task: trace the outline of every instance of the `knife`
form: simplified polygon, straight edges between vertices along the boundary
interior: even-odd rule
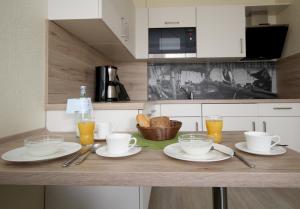
[[[79,151],[73,155],[72,156],[72,157],[65,161],[62,165],[62,167],[66,167],[70,165],[77,159],[82,155],[83,155],[88,152],[91,148],[91,146],[89,145],[87,146],[85,146],[80,149],[80,151]]]
[[[255,165],[249,162],[243,157],[234,151],[233,152],[232,154],[226,152],[217,148],[214,146],[212,146],[212,150],[215,150],[223,154],[227,155],[231,157],[235,157],[239,159],[239,160],[245,164],[250,168],[255,168]]]

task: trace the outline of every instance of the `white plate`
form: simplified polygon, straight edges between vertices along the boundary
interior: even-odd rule
[[[20,147],[7,152],[2,155],[2,159],[6,161],[13,162],[32,162],[49,160],[58,158],[66,156],[74,153],[80,150],[81,149],[81,145],[77,143],[71,142],[63,142],[58,152],[45,156],[33,156],[27,153],[26,148],[24,147]]]
[[[138,153],[143,149],[140,147],[134,147],[132,148],[128,151],[124,153],[118,154],[112,154],[107,151],[107,147],[106,145],[101,147],[96,150],[96,154],[100,156],[107,157],[117,158],[120,157],[125,157],[133,155]]]
[[[197,162],[212,162],[225,160],[231,158],[231,156],[221,153],[215,150],[213,150],[206,154],[202,156],[196,156],[190,155],[184,152],[181,148],[178,142],[174,144],[168,145],[168,146],[164,148],[164,153],[168,156],[176,159],[188,161]],[[221,151],[223,151],[231,155],[233,155],[234,151],[230,148],[226,146],[219,144],[213,144],[213,146],[217,149]]]
[[[247,147],[246,142],[242,142],[235,144],[235,147],[240,150],[251,154],[262,155],[273,156],[277,155],[281,155],[285,153],[286,153],[286,149],[284,147],[278,146],[272,147],[270,151],[265,152],[249,150]]]

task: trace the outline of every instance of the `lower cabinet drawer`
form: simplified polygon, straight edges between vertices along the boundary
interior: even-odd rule
[[[258,116],[258,113],[257,108],[258,110],[257,104],[203,104],[202,107],[202,115],[204,116],[208,116],[215,115],[233,117],[231,116],[246,117],[251,117]]]
[[[196,123],[198,123],[198,131],[202,131],[202,121],[201,117],[172,117],[169,119],[173,120],[177,120],[182,122],[182,126],[180,130],[181,131],[196,131]]]
[[[259,109],[258,107],[259,112],[259,116],[296,116],[300,116],[300,104],[296,103],[274,103],[270,104],[259,104]]]
[[[256,117],[223,117],[223,131],[251,131],[255,129],[257,130],[258,128],[258,118]],[[206,131],[207,131],[205,123],[206,117],[203,117],[203,130]]]
[[[162,116],[179,117],[183,117],[187,116],[192,117],[196,117],[201,116],[201,104],[162,104],[161,107],[161,114]]]

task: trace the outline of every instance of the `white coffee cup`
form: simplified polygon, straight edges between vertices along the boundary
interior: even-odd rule
[[[115,133],[108,135],[106,140],[107,144],[107,151],[112,154],[120,154],[125,153],[135,146],[137,142],[137,139],[131,136],[131,134],[123,133]],[[134,141],[133,143],[129,143],[132,141]]]
[[[106,139],[108,135],[112,134],[111,133],[111,126],[109,122],[97,122],[96,125],[96,138],[99,139]]]
[[[280,143],[280,137],[276,135],[272,135],[268,133],[264,132],[245,132],[246,142],[247,147],[249,150],[265,152],[269,151],[270,149]]]

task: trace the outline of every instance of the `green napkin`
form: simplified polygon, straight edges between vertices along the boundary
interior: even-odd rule
[[[150,140],[144,139],[142,135],[138,132],[136,132],[131,135],[137,139],[137,145],[142,147],[146,149],[157,150],[162,150],[167,146],[171,144],[179,142],[178,141],[178,136],[181,134],[176,134],[178,135],[174,138],[169,140],[157,141]]]

